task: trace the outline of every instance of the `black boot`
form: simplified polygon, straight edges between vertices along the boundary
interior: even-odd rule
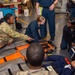
[[[54,41],[54,37],[50,37],[52,38],[49,40]]]

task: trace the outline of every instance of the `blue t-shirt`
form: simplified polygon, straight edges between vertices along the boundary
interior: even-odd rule
[[[49,7],[52,3],[53,5],[54,0],[36,0],[36,2],[37,2],[41,5],[39,6],[45,7]]]

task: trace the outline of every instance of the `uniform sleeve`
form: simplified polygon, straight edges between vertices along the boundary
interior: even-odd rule
[[[27,71],[21,71],[16,74],[17,75],[28,75],[29,72]]]
[[[6,24],[5,27],[4,26],[2,30],[11,37],[14,38],[19,38],[25,40],[29,37],[28,36],[23,34],[21,34],[13,30]]]

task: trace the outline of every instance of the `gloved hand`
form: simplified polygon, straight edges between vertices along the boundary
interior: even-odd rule
[[[71,69],[71,64],[67,65],[65,65],[64,68],[67,68]]]

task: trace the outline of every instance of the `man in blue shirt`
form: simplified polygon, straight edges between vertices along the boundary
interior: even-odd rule
[[[41,40],[41,36],[38,31],[38,30],[40,27],[40,25],[44,25],[45,21],[45,18],[42,16],[38,16],[37,20],[32,21],[28,26],[26,29],[26,33],[25,34],[33,38],[35,40],[33,41],[39,42],[37,41]]]
[[[56,4],[58,1],[59,0],[36,0],[36,12],[38,15],[39,11],[38,10],[39,6],[42,7],[43,7],[42,13],[42,17],[43,15],[46,19],[46,21],[47,22],[48,19],[49,27],[49,31],[51,38],[52,42],[54,40],[55,34],[55,15],[54,8]],[[42,38],[46,37],[47,33],[46,26],[46,24],[45,22],[45,25],[41,26],[41,32]]]
[[[75,46],[75,19],[70,19],[67,24],[67,25],[64,26],[63,31],[62,39],[61,43],[60,47],[61,45],[61,49],[64,49],[62,50],[67,49],[67,46],[70,45]]]

